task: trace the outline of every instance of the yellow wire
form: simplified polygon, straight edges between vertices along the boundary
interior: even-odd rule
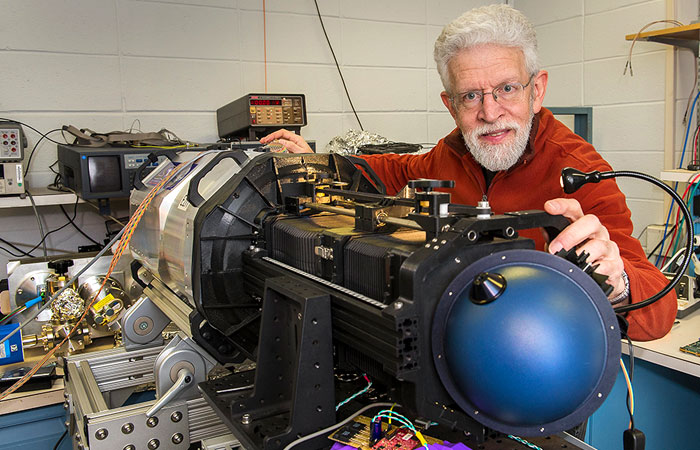
[[[633,415],[634,411],[634,398],[632,386],[630,379],[622,358],[620,360],[620,365],[622,369],[625,378],[630,399],[630,414]],[[631,428],[632,424],[630,419],[630,423],[629,427]]]

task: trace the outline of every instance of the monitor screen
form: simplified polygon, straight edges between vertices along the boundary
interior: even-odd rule
[[[88,174],[89,188],[91,192],[96,193],[116,192],[122,190],[120,157],[117,155],[111,155],[107,156],[90,156],[87,158],[88,166]]]

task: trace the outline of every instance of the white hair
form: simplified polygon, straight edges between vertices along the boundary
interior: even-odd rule
[[[434,58],[443,86],[447,92],[451,93],[451,81],[448,69],[448,65],[451,59],[462,50],[482,45],[493,44],[518,48],[523,52],[526,69],[530,75],[539,73],[539,64],[537,50],[537,40],[535,30],[527,18],[520,12],[507,5],[501,4],[496,4],[473,9],[465,13],[444,27],[434,46]]]

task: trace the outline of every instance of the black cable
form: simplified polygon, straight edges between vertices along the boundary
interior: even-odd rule
[[[70,225],[70,221],[60,227],[50,231],[47,233],[45,235],[39,243],[35,245],[32,249],[29,250],[30,253],[37,249],[37,248],[43,244],[47,237],[51,234],[61,230]],[[79,200],[79,199],[76,195],[76,200],[74,204],[73,219],[74,221],[77,214],[77,207]]]
[[[59,205],[60,208],[64,215],[69,221],[76,230],[86,238],[93,243],[97,245],[101,245],[100,243],[96,241],[88,235],[81,229],[78,227],[74,220],[70,218],[70,217],[63,206],[64,205]]]
[[[693,220],[687,206],[678,193],[663,182],[649,175],[643,173],[630,171],[609,171],[605,172],[595,171],[587,173],[571,168],[564,168],[562,172],[561,181],[565,193],[570,194],[577,191],[582,186],[589,183],[597,183],[604,180],[620,177],[626,177],[640,179],[648,182],[660,188],[670,195],[676,202],[687,224],[692,224]],[[616,307],[614,311],[619,314],[639,309],[651,305],[669,293],[678,283],[688,268],[693,252],[693,230],[692,226],[686,226],[686,248],[683,260],[674,276],[663,289],[652,296],[640,302]]]
[[[613,171],[600,173],[602,179],[621,177],[637,178],[651,183],[669,193],[678,204],[679,208],[683,215],[687,225],[686,230],[686,251],[682,262],[674,277],[661,291],[645,300],[637,303],[624,305],[613,309],[618,314],[635,310],[652,304],[670,292],[680,280],[687,269],[693,252],[693,228],[689,225],[694,222],[687,207],[679,195],[662,181],[643,173],[628,171]]]
[[[27,124],[17,120],[13,119],[4,118],[0,117],[0,121],[4,121],[16,123],[26,127],[34,131],[40,135],[43,135],[43,133],[35,128]],[[64,144],[62,143],[54,140],[50,138],[46,137],[46,139],[57,144]]]
[[[364,129],[351,99],[341,70],[332,46],[326,31],[322,17],[318,5],[317,0],[314,0],[315,5],[319,20],[324,34],[328,44],[334,60],[344,88],[347,97],[353,112],[359,125],[361,130],[364,131]]]
[[[53,450],[57,450],[63,440],[67,435],[68,433],[68,429],[66,429],[54,446],[53,449]]]
[[[565,193],[572,194],[588,183],[598,183],[604,180],[620,177],[637,178],[660,188],[669,195],[678,203],[678,208],[683,214],[683,220],[688,224],[693,223],[693,219],[684,201],[678,193],[660,180],[644,173],[623,170],[619,171],[600,172],[596,170],[587,173],[571,167],[567,167],[561,170],[561,184]],[[620,314],[649,306],[670,292],[679,282],[688,268],[693,251],[693,228],[687,225],[686,234],[685,255],[683,255],[683,261],[673,277],[664,288],[647,299],[639,302],[613,308],[614,313]]]
[[[25,256],[28,257],[32,257],[34,256],[15,246],[15,245],[8,241],[2,238],[0,238],[0,242],[1,242],[11,247],[17,251],[21,253],[20,254],[16,254],[10,251],[3,247],[0,247],[0,250],[2,250],[14,257],[21,257]]]
[[[37,141],[30,152],[29,156],[28,156],[24,174],[25,178],[29,171],[30,165],[34,154],[40,142],[44,139],[50,139],[46,136],[51,133],[59,131],[63,131],[60,129],[53,129],[41,135],[41,137]],[[57,141],[52,141],[55,142]]]
[[[675,230],[678,225],[679,224],[674,224],[672,228],[668,230],[667,231],[654,248],[654,249],[651,250],[647,256],[647,259],[651,258],[651,257],[661,246],[664,242],[666,238],[667,237]]]

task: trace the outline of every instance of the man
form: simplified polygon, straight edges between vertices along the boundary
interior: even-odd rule
[[[517,210],[540,209],[567,217],[572,223],[546,247],[550,253],[574,247],[589,254],[588,262],[598,265],[597,272],[607,275],[613,290],[608,299],[615,305],[645,300],[663,287],[668,281],[647,259],[639,242],[630,235],[633,228],[624,196],[613,180],[587,185],[572,195],[565,195],[559,183],[561,169],[569,166],[585,171],[611,169],[608,163],[587,143],[554,118],[550,111],[542,107],[549,74],[538,67],[536,34],[533,27],[521,13],[506,5],[492,5],[471,10],[444,27],[435,44],[434,56],[444,88],[441,98],[458,127],[428,153],[421,155],[377,155],[364,157],[392,194],[401,189],[408,180],[422,178],[456,180],[455,188],[451,190],[453,202],[474,205],[486,195],[495,214]],[[630,324],[629,334],[633,339],[648,340],[661,337],[670,330],[676,314],[676,298],[672,292],[651,306],[630,312],[627,317]],[[299,136],[284,129],[260,139],[263,144],[277,139],[290,152],[311,152],[308,144]],[[538,249],[545,249],[544,237],[539,230],[526,230],[520,234],[534,239]]]

